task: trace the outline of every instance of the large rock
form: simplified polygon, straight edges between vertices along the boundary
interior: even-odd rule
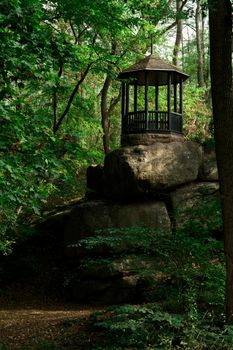
[[[202,147],[196,143],[187,141],[188,142],[178,142],[164,143],[158,142],[149,146],[143,146],[127,147],[116,150],[106,156],[101,187],[99,190],[104,196],[116,199],[127,199],[150,193],[167,190],[183,184],[189,183],[197,178],[202,156]]]
[[[67,294],[76,301],[87,302],[99,302],[107,304],[127,303],[148,301],[148,291],[155,293],[154,289],[156,285],[162,278],[161,273],[156,273],[158,266],[157,267],[156,257],[140,256],[133,256],[115,258],[109,265],[104,261],[99,263],[100,259],[95,263],[97,264],[81,266],[78,270],[78,279],[73,279],[67,287]]]
[[[164,143],[173,142],[181,142],[185,141],[183,135],[169,134],[170,133],[166,134],[160,133],[162,134],[156,133],[135,133],[137,134],[132,134],[122,135],[121,138],[121,145],[124,146],[148,145],[146,146],[151,145],[157,142],[166,142]]]
[[[195,217],[195,210],[198,210],[199,207],[202,212],[205,205],[209,206],[214,202],[219,195],[219,186],[218,182],[198,182],[187,185],[175,190],[170,194],[171,198],[172,209],[174,222],[177,228],[185,225],[188,221],[193,220],[193,214]],[[208,211],[205,215],[209,216]]]
[[[110,228],[119,228],[126,227],[145,226],[160,229],[170,230],[170,221],[166,207],[166,205],[162,202],[154,201],[130,203],[130,204],[113,203],[109,201],[93,200],[81,203],[74,208],[71,212],[65,228],[65,242],[66,246],[77,243],[82,238],[95,234],[96,230]],[[71,254],[75,254],[76,250],[75,248],[68,248],[67,252]]]
[[[218,171],[217,167],[216,156],[214,146],[204,146],[203,149],[203,155],[202,164],[199,171],[199,179],[202,181],[218,181]]]

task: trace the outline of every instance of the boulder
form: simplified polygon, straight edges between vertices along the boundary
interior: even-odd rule
[[[87,168],[86,176],[87,182],[87,187],[88,189],[96,192],[100,192],[102,187],[103,175],[103,171],[104,171],[103,167],[99,165],[95,165],[95,166],[92,165]]]
[[[65,228],[65,242],[66,246],[77,243],[81,239],[95,234],[96,230],[111,228],[133,227],[140,226],[145,226],[158,229],[170,230],[170,221],[165,203],[163,202],[153,201],[130,203],[114,203],[109,201],[97,200],[92,200],[84,202],[80,202],[71,212]],[[72,254],[77,251],[76,249],[71,247],[67,249],[68,254]]]
[[[152,145],[144,146],[146,145],[126,147],[116,150],[106,156],[103,173],[101,181],[96,175],[96,187],[93,183],[93,176],[92,179],[92,188],[99,191],[103,196],[112,199],[127,200],[139,197],[146,194],[162,192],[192,181],[197,178],[202,156],[202,150],[201,146],[193,142],[188,141],[184,142],[174,142],[166,143],[158,142]]]
[[[151,145],[157,142],[165,142],[165,143],[177,141],[179,142],[183,142],[184,141],[184,137],[181,133],[180,135],[174,134],[169,134],[171,133],[166,134],[160,133],[162,134],[156,133],[152,133],[148,132],[146,133],[141,133],[131,134],[121,135],[121,144],[124,148],[124,146],[146,145]]]
[[[219,182],[196,182],[198,183],[193,183],[177,189],[170,194],[171,198],[172,210],[173,214],[174,222],[177,228],[182,226],[195,215],[194,210],[201,207],[205,204],[210,204],[214,202],[219,195]]]
[[[201,166],[199,172],[199,174],[198,178],[202,181],[218,181],[218,172],[216,158],[215,150],[213,146],[204,146],[203,149],[203,157]]]
[[[71,285],[67,290],[67,293],[69,293],[69,300],[72,299],[76,302],[101,303],[107,305],[137,302],[139,302],[140,298],[140,294],[137,285],[138,279],[135,275],[113,280],[96,280],[80,281],[76,284]]]
[[[145,256],[129,256],[126,258],[119,258],[115,260],[108,266],[105,261],[99,264],[99,259],[94,266],[94,264],[86,265],[78,270],[78,280],[73,279],[67,287],[66,291],[73,300],[84,302],[98,302],[108,304],[127,303],[143,301],[147,301],[148,290],[153,290],[157,282],[161,280],[162,277],[160,273],[156,273],[156,258]],[[145,271],[150,271],[147,279]]]

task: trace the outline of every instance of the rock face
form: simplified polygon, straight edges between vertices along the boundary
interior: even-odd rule
[[[175,211],[179,209],[180,208],[191,208],[201,201],[217,195],[218,193],[219,188],[219,184],[214,182],[196,182],[198,183],[194,183],[190,184],[178,189],[171,193],[171,199],[173,207],[173,211]]]
[[[153,227],[151,228],[170,230],[170,221],[165,203],[156,201],[117,204],[109,201],[98,200],[98,201],[91,200],[86,202],[81,203],[74,208],[71,212],[65,228],[65,242],[66,246],[77,243],[82,238],[95,234],[96,230],[114,227],[116,228],[142,226]],[[68,248],[68,251],[71,255],[75,248]]]
[[[193,214],[198,206],[202,208],[202,203],[215,204],[215,200],[219,193],[218,177],[214,149],[203,147],[196,143],[187,141],[169,139],[170,142],[163,142],[159,139],[154,143],[154,134],[149,139],[146,134],[142,145],[137,145],[141,136],[133,135],[131,140],[127,139],[127,144],[132,144],[132,146],[123,147],[108,154],[105,159],[104,167],[89,167],[87,174],[87,183],[90,199],[79,203],[70,213],[65,225],[65,247],[77,243],[82,238],[95,235],[97,230],[103,230],[109,228],[118,228],[142,226],[158,229],[171,233],[171,222],[174,229],[192,227],[196,230],[193,219],[199,222],[200,218]],[[123,255],[130,250],[130,243],[125,239],[115,250],[113,255],[118,257],[113,266],[109,267],[105,259],[101,262],[100,256],[106,257],[111,256],[110,248],[103,245],[95,246],[94,251],[89,250],[84,247],[79,248],[71,247],[67,248],[67,253],[80,261],[86,258],[97,258],[92,266],[80,264],[78,272],[78,280],[70,285],[70,293],[77,301],[100,301],[111,304],[116,303],[145,301],[149,297],[152,289],[154,298],[153,283],[144,281],[134,271],[152,270],[154,275],[154,256],[151,261],[139,254],[136,260],[128,255],[124,259]],[[202,222],[211,221],[216,212],[211,213],[205,210],[200,214]],[[153,240],[158,238],[159,230],[153,236]],[[142,231],[140,228],[140,240]]]
[[[167,190],[183,184],[189,183],[197,178],[198,173],[201,162],[202,151],[200,146],[196,143],[187,141],[188,142],[176,142],[164,143],[158,142],[149,146],[142,146],[126,147],[112,152],[106,156],[101,185],[98,176],[96,176],[96,187],[93,183],[93,177],[91,183],[95,191],[99,185],[99,192],[105,197],[109,197],[115,199],[125,199],[134,198],[144,194]],[[90,185],[90,180],[87,184]]]
[[[148,295],[154,287],[153,283],[145,285],[143,285],[140,273],[135,273],[136,271],[155,270],[156,265],[154,259],[146,257],[142,257],[138,258],[134,257],[129,257],[126,259],[121,259],[110,266],[107,266],[103,263],[95,268],[81,269],[79,271],[79,279],[78,283],[74,281],[70,288],[70,294],[76,301],[83,302],[101,302],[107,304],[114,304],[132,302],[136,303],[148,299],[149,295]],[[157,275],[156,277],[157,281],[159,279]]]
[[[145,133],[139,133],[135,134],[121,135],[121,144],[124,148],[124,146],[146,145],[151,145],[156,143],[154,142],[161,142],[168,143],[176,141],[181,142],[185,141],[183,135],[169,134],[146,133]]]
[[[199,175],[199,179],[202,181],[218,181],[218,172],[216,160],[216,156],[214,148],[209,146],[204,146],[203,149],[203,159],[202,164],[200,168]]]
[[[193,212],[197,207],[201,207],[205,203],[213,203],[219,195],[219,184],[216,182],[197,182],[182,187],[174,191],[170,194],[171,198],[172,210],[176,227],[176,228],[181,227],[188,222],[193,214]]]

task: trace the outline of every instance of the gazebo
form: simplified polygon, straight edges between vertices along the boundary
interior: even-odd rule
[[[150,55],[120,73],[118,79],[122,81],[122,137],[128,137],[133,134],[138,136],[143,134],[145,140],[147,134],[154,134],[154,138],[158,135],[165,137],[177,136],[183,138],[182,118],[183,108],[183,83],[189,76],[175,66],[167,63],[155,55]],[[166,102],[160,107],[160,90],[163,90],[163,96],[165,93],[165,98]],[[140,101],[139,106],[139,89],[144,91],[141,93],[143,97]]]

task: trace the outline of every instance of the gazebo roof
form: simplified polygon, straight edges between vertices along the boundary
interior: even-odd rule
[[[133,65],[128,68],[120,73],[118,77],[120,79],[128,79],[132,78],[133,81],[137,81],[138,84],[145,84],[144,71],[152,72],[149,75],[149,85],[167,85],[167,72],[172,72],[172,83],[179,82],[180,79],[185,80],[190,76],[188,75],[175,66],[171,64],[166,63],[165,61],[158,57],[153,55],[150,55]]]

